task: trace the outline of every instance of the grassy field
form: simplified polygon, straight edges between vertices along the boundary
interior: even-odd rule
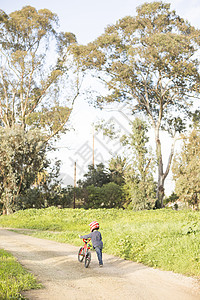
[[[26,271],[16,260],[12,255],[7,252],[3,250],[0,250],[0,299],[3,300],[11,299],[20,300],[25,299],[21,296],[20,292],[24,291],[25,290],[35,289],[41,287],[37,284],[36,280],[33,275]]]
[[[0,227],[23,228],[36,229],[30,234],[34,236],[71,244],[79,246],[83,244],[77,235],[89,233],[89,223],[94,220],[99,221],[104,244],[104,252],[111,254],[130,260],[143,263],[149,266],[172,271],[186,275],[200,278],[200,213],[191,211],[156,210],[135,212],[126,210],[122,210],[112,209],[108,210],[104,209],[91,210],[75,209],[59,209],[51,208],[38,210],[32,209],[18,212],[12,215],[0,217]]]

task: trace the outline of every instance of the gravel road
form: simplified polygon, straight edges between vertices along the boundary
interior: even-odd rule
[[[99,269],[96,253],[92,251],[92,260],[88,269],[85,268],[83,263],[78,262],[77,255],[79,247],[47,240],[31,237],[4,229],[0,229],[0,248],[11,252],[23,266],[36,275],[36,276],[45,288],[38,290],[33,290],[23,293],[30,300],[72,300],[79,299],[86,300],[95,299],[116,300],[120,299],[133,300],[200,300],[200,289],[199,282],[195,279],[176,274],[147,267],[141,264],[123,260],[103,253],[104,267]]]

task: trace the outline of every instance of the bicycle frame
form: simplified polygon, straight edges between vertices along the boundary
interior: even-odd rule
[[[89,241],[92,239],[88,238],[90,239],[83,239],[84,245],[84,246],[80,248],[78,254],[78,258],[79,262],[82,262],[85,257],[85,267],[87,268],[89,266],[91,259],[91,252],[89,251],[91,247],[91,244],[90,246]]]
[[[85,255],[88,251],[89,249],[90,251],[91,245],[88,243],[91,241],[90,237],[89,239],[83,239],[84,245]]]

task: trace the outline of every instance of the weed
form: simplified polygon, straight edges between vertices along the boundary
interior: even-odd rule
[[[22,291],[40,287],[33,275],[26,271],[16,260],[12,255],[7,252],[3,250],[0,250],[0,299],[5,300],[9,299],[18,300],[24,300],[23,296],[19,293]]]

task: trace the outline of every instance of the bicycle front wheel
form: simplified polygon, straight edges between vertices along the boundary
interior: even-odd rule
[[[87,269],[89,265],[91,260],[91,253],[89,250],[86,254],[85,259],[85,266]]]
[[[84,247],[81,247],[78,252],[78,261],[81,262],[83,261],[85,254],[85,252]]]

